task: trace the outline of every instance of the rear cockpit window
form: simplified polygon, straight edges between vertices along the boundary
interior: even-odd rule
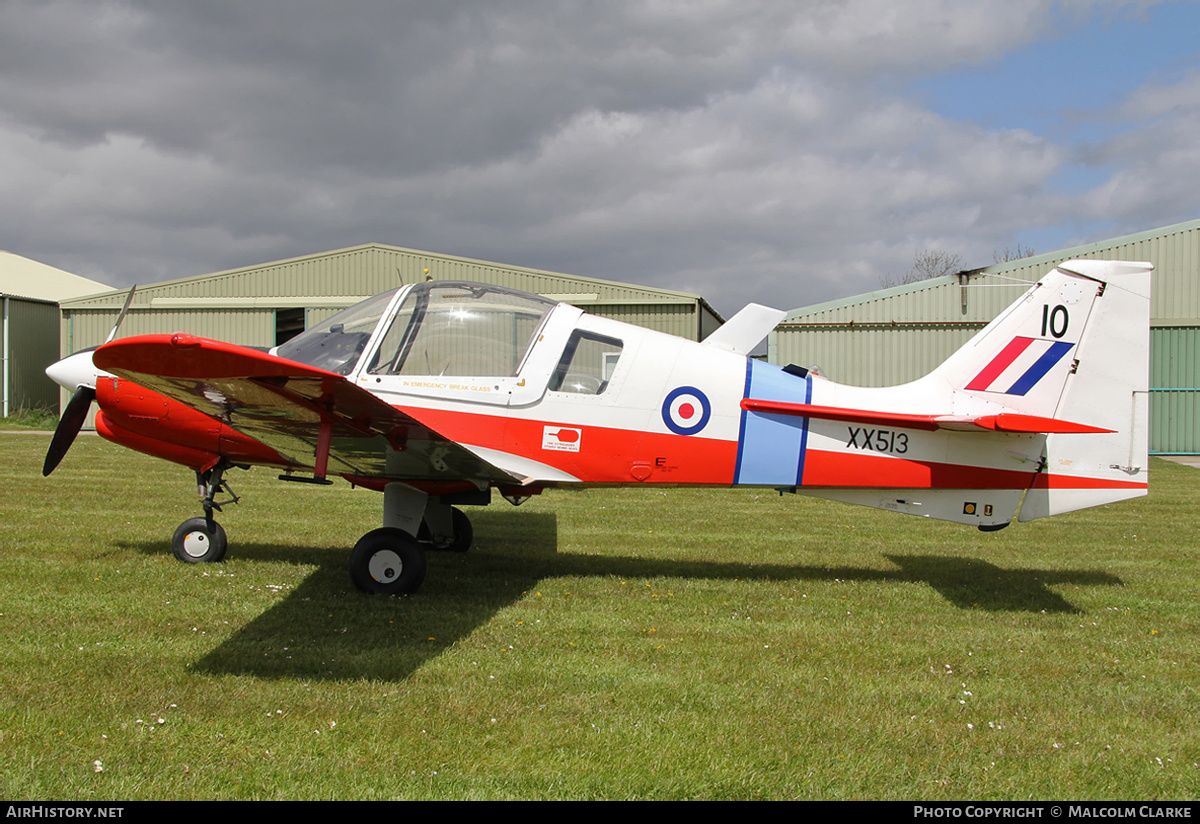
[[[576,330],[571,336],[549,386],[550,391],[595,395],[603,393],[607,387],[618,362],[623,346],[620,340]]]

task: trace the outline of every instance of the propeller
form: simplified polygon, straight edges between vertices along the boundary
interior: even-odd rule
[[[89,412],[91,403],[96,397],[96,383],[101,372],[94,365],[92,359],[93,349],[86,349],[75,353],[57,362],[46,369],[46,375],[65,388],[73,391],[72,397],[63,413],[53,436],[44,461],[43,476],[47,476],[58,466],[77,436]],[[130,290],[116,321],[105,342],[112,342],[131,305],[136,287],[136,283]]]

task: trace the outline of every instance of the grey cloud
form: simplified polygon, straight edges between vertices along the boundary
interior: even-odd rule
[[[956,65],[985,61],[1045,35],[1058,4],[1033,0],[972,4],[859,2],[669,2],[308,3],[64,2],[0,5],[0,148],[11,169],[0,178],[0,246],[115,284],[178,277],[372,240],[705,293],[727,312],[751,298],[788,307],[876,287],[881,274],[899,274],[922,248],[936,245],[983,265],[1024,227],[1060,222],[1071,207],[1047,183],[1072,157],[1068,149],[1026,132],[989,130],[949,121],[923,109],[903,94],[912,79]],[[1146,148],[1105,146],[1133,169]],[[1118,174],[1109,186],[1131,188]]]

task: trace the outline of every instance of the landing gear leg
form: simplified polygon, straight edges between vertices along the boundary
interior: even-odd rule
[[[240,500],[223,477],[224,473],[233,466],[223,456],[214,466],[207,470],[196,473],[198,492],[201,497],[206,519],[211,520],[213,510],[222,511],[222,504],[236,503]],[[216,496],[222,492],[226,492],[230,497],[228,501],[216,502]]]
[[[416,591],[423,581],[426,570],[425,552],[431,550],[466,552],[473,542],[473,530],[469,519],[463,512],[440,497],[433,496],[399,481],[385,485],[383,527],[368,533],[357,543],[350,556],[350,575],[355,585],[363,591],[393,594],[408,594]],[[455,502],[487,504],[487,495],[486,490],[464,502],[461,496]]]
[[[460,509],[431,500],[426,509],[418,539],[430,549],[453,552],[465,552],[471,547],[473,540],[473,529],[469,518]]]

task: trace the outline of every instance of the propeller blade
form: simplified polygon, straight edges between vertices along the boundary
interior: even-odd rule
[[[137,285],[135,284],[131,287],[123,306],[113,327],[105,341],[105,343],[111,342],[116,336],[117,332],[127,313],[132,302]]]
[[[46,455],[43,468],[43,475],[47,476],[56,468],[71,446],[86,419],[91,403],[97,395],[94,388],[81,385],[75,391],[56,429]]]

